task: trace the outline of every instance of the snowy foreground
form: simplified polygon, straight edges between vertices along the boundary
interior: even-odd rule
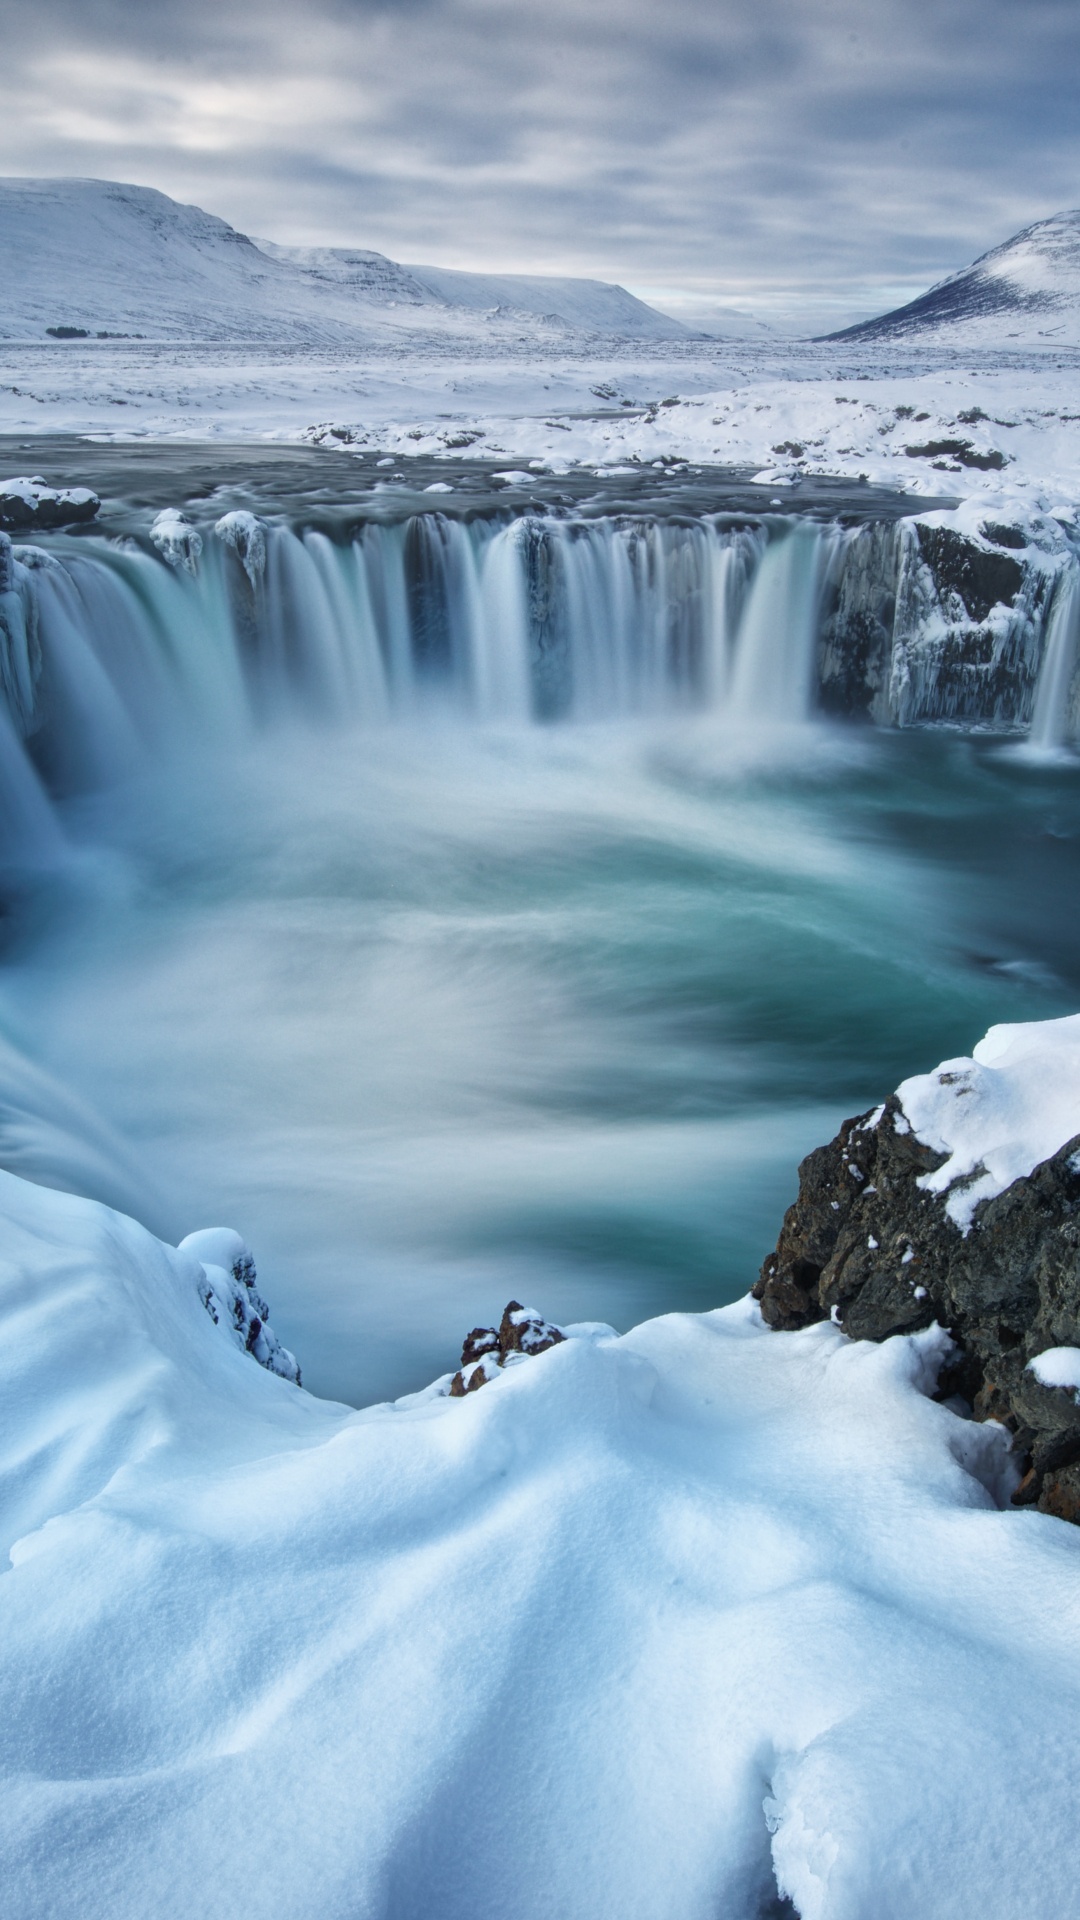
[[[175,1251],[107,1208],[2,1176],[3,1522],[12,1563],[1,1585],[4,1906],[14,1917],[356,1920],[368,1915],[503,1920],[753,1920],[774,1910],[777,1880],[805,1920],[1058,1920],[1075,1909],[1074,1780],[1080,1686],[1080,1530],[1007,1504],[1014,1476],[1001,1427],[976,1425],[929,1398],[947,1341],[936,1329],[879,1345],[852,1343],[828,1323],[793,1334],[768,1334],[753,1303],[651,1321],[622,1337],[592,1325],[460,1400],[446,1397],[447,1380],[403,1402],[358,1412],[320,1401],[254,1362],[203,1303],[221,1235]],[[980,1084],[1001,1151],[1028,1126],[1033,1047],[1061,1068],[1076,1022],[1013,1030],[983,1050]],[[1078,1101],[1057,1103],[1070,1138]]]

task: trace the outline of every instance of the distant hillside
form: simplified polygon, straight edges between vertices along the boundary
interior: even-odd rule
[[[825,337],[830,340],[879,341],[923,338],[946,344],[1041,346],[1080,344],[1080,209],[1060,213],[1030,226],[908,304],[862,324]]]
[[[286,247],[253,240],[214,216],[148,188],[96,180],[0,178],[0,339],[40,339],[47,334],[134,335],[163,340],[289,342],[328,346],[431,336],[466,340],[535,339],[538,345],[559,336],[604,335],[659,339],[689,337],[686,327],[640,302],[620,287],[596,281],[461,273],[438,269],[405,267],[373,251]]]
[[[325,286],[353,288],[360,297],[391,299],[405,305],[423,305],[515,323],[541,324],[550,329],[656,338],[687,337],[689,330],[682,323],[653,309],[616,284],[574,278],[489,274],[418,265],[400,265],[377,253],[342,249],[287,247],[260,240],[254,243],[275,260],[291,265]]]

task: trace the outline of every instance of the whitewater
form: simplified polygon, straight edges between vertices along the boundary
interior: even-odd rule
[[[1067,1012],[1078,945],[1053,903],[1068,882],[1078,807],[1073,762],[1028,763],[988,737],[854,732],[815,715],[814,662],[830,570],[863,549],[853,510],[896,516],[904,499],[824,488],[815,514],[760,513],[760,488],[701,475],[524,486],[469,467],[369,472],[366,493],[341,485],[339,458],[311,453],[252,484],[251,465],[207,496],[213,454],[169,454],[135,469],[119,449],[108,462],[138,494],[109,508],[108,532],[42,535],[12,547],[25,672],[0,761],[9,806],[4,866],[13,901],[0,993],[5,1049],[4,1162],[10,1170],[120,1206],[175,1242],[209,1217],[237,1224],[255,1245],[277,1329],[314,1388],[355,1404],[418,1388],[449,1365],[468,1326],[497,1316],[509,1294],[536,1299],[557,1318],[632,1322],[672,1306],[704,1308],[744,1292],[775,1229],[800,1155],[910,1069],[959,1050],[992,1019]],[[987,864],[1010,877],[1004,896],[984,884]]]

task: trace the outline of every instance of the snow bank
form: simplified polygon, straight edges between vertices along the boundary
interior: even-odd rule
[[[1080,1689],[1075,1598],[1080,1534],[1038,1514],[1000,1511],[1003,1432],[967,1424],[926,1397],[947,1343],[937,1329],[880,1346],[852,1344],[827,1322],[795,1335],[767,1334],[749,1301],[710,1315],[661,1318],[625,1336],[585,1328],[463,1398],[447,1397],[448,1379],[407,1401],[357,1412],[323,1403],[259,1367],[215,1327],[198,1297],[203,1263],[105,1208],[0,1176],[0,1513],[11,1564],[0,1584],[0,1726],[5,1766],[0,1815],[7,1906],[22,1919],[143,1920],[148,1913],[227,1920],[326,1920],[327,1915],[536,1920],[755,1920],[775,1895],[774,1867],[805,1920],[942,1919],[978,1912],[1060,1920],[1074,1899],[1072,1766]]]
[[[974,1049],[973,1056],[946,1061],[932,1073],[907,1079],[897,1091],[904,1113],[920,1140],[948,1157],[937,1170],[922,1177],[919,1184],[932,1193],[947,1192],[946,1210],[966,1232],[978,1203],[997,1194],[1052,1155],[1080,1131],[1080,1014],[1050,1021],[994,1026]]]

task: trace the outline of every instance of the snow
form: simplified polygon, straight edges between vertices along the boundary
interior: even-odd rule
[[[929,1192],[947,1193],[946,1212],[966,1232],[978,1203],[999,1193],[1049,1158],[1080,1131],[1080,1014],[1049,1021],[993,1026],[968,1057],[948,1060],[931,1073],[906,1079],[897,1091],[904,1113],[918,1138],[947,1157],[938,1169],[921,1177],[919,1184]]]
[[[438,1913],[446,1920],[589,1920],[612,1912],[631,1920],[756,1920],[778,1880],[806,1920],[862,1920],[870,1912],[943,1920],[976,1910],[1058,1920],[1073,1901],[1071,1753],[1080,1693],[1075,1595],[1080,1536],[1049,1516],[1003,1508],[1014,1478],[1002,1429],[966,1422],[926,1397],[950,1343],[938,1329],[879,1345],[851,1343],[830,1323],[787,1336],[767,1333],[753,1304],[653,1321],[624,1336],[590,1326],[455,1400],[445,1379],[405,1402],[358,1411],[322,1402],[256,1364],[200,1304],[201,1280],[238,1246],[218,1229],[171,1250],[121,1214],[2,1175],[0,1515],[11,1566],[0,1583],[0,1701],[7,1774],[0,1802],[6,1905],[23,1920],[77,1910],[81,1920],[144,1920],[148,1912],[266,1920]]]
[[[833,337],[840,339],[888,339],[922,334],[971,346],[989,343],[1035,346],[1080,344],[1080,210],[1070,210],[1032,224],[904,307]]]
[[[1048,1387],[1058,1387],[1073,1390],[1074,1394],[1080,1396],[1080,1349],[1073,1347],[1058,1347],[1045,1350],[1028,1363],[1028,1368],[1040,1383]]]
[[[150,528],[150,538],[169,565],[194,573],[202,550],[202,539],[197,529],[192,526],[180,510],[168,507],[157,514]]]
[[[262,522],[250,511],[238,509],[229,512],[216,521],[214,528],[215,535],[235,551],[243,566],[252,587],[256,587],[265,570],[266,558],[266,531]]]
[[[968,1422],[930,1398],[950,1341],[937,1327],[878,1346],[850,1342],[832,1321],[789,1335],[767,1333],[754,1303],[651,1321],[622,1336],[591,1323],[539,1354],[480,1359],[484,1390],[450,1397],[456,1353],[425,1392],[363,1411],[315,1400],[271,1329],[245,1242],[228,1228],[201,1229],[172,1249],[108,1208],[0,1174],[0,1517],[9,1564],[0,1583],[0,1828],[7,1906],[22,1919],[141,1920],[150,1913],[249,1919],[550,1920],[758,1920],[779,1885],[805,1920],[951,1920],[968,1911],[1058,1920],[1074,1906],[1072,1753],[1080,1695],[1079,1532],[1007,1501],[1017,1478],[1002,1428]],[[377,454],[387,469],[411,452],[496,459],[509,486],[579,464],[610,475],[646,465],[740,466],[787,507],[814,475],[860,477],[924,497],[927,518],[983,543],[988,520],[1020,528],[1032,564],[1051,564],[1077,536],[1080,476],[1073,321],[1020,302],[1022,354],[987,317],[896,343],[699,342],[616,287],[405,266],[367,250],[278,248],[148,190],[97,181],[0,182],[0,431],[140,437],[304,439]],[[948,1157],[926,1181],[957,1221],[1080,1132],[1080,1018],[992,1029],[971,1056],[903,1082],[899,1121]],[[975,265],[1030,300],[1074,301],[1075,216],[1059,216]],[[256,585],[266,564],[263,522],[234,510],[215,526]],[[193,569],[201,535],[172,507],[157,515],[151,537],[173,567]],[[1055,1349],[1031,1363],[1039,1381],[1080,1392],[1080,1349]],[[5,484],[30,504],[50,490],[38,476]],[[5,1064],[15,1136],[28,1125]],[[108,337],[47,338],[67,324]],[[5,573],[5,619],[22,618]]]
[[[960,499],[975,533],[986,518],[1026,529],[1058,521],[1058,540],[1077,537],[1080,478],[1075,346],[1042,330],[1013,342],[1003,321],[975,336],[933,328],[890,338],[814,342],[708,339],[691,334],[618,289],[598,282],[481,275],[402,265],[368,250],[289,248],[254,242],[203,210],[117,182],[13,179],[0,183],[0,431],[22,437],[46,430],[118,437],[303,439],[395,460],[407,454],[494,459],[515,485],[526,471],[635,470],[642,464],[740,467],[769,492],[762,502],[797,507],[799,485],[822,475],[861,479],[928,499]],[[1029,298],[1064,301],[1080,315],[1080,215],[1046,221],[975,264],[981,275],[1010,275]],[[57,320],[79,325],[89,337],[59,340],[44,334]]]
[[[218,342],[236,340],[357,345],[408,339],[420,324],[430,338],[544,340],[555,334],[633,334],[664,340],[690,338],[688,330],[616,286],[581,280],[479,276],[405,267],[369,251],[284,247],[255,242],[212,214],[145,187],[106,180],[0,178],[0,340],[40,339],[58,327],[118,344],[135,339]],[[58,339],[58,351],[78,341]]]

